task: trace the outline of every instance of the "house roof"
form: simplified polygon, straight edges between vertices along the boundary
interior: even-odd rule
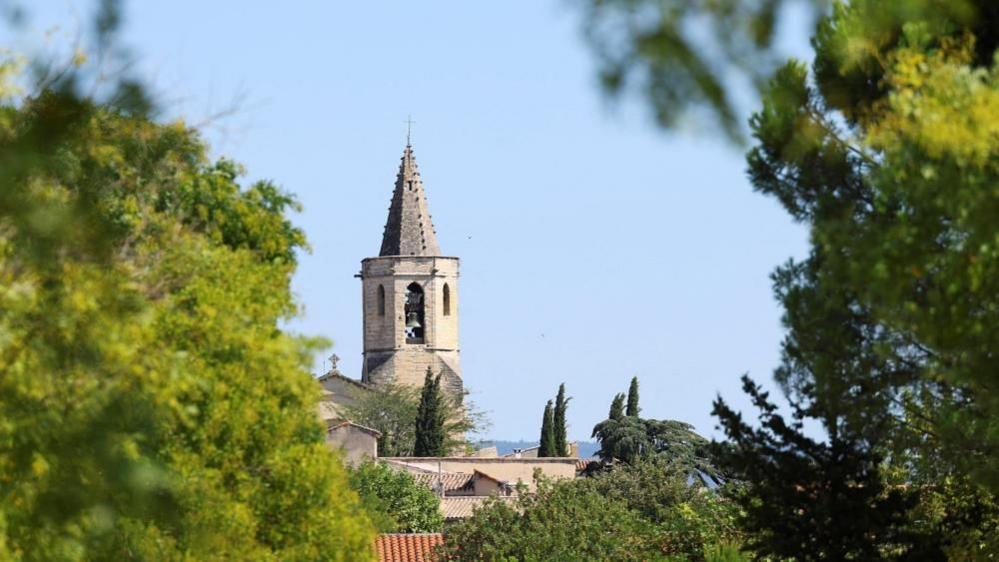
[[[352,422],[348,420],[335,420],[327,425],[327,433],[347,426],[351,426],[362,431],[370,434],[377,438],[381,436],[381,432],[375,429]]]
[[[446,496],[441,499],[440,505],[442,512],[446,520],[464,519],[472,516],[475,509],[483,504],[489,497],[496,497],[498,500],[509,503],[513,503],[516,499],[515,497],[503,496]]]
[[[422,472],[413,473],[414,478],[418,481],[432,488],[436,486],[439,478],[443,486],[443,493],[462,490],[472,487],[473,482],[473,474],[446,472],[444,473]]]
[[[439,533],[415,533],[413,534],[380,534],[376,540],[376,551],[379,562],[431,562],[434,558],[435,549],[444,542],[443,535]]]
[[[371,390],[371,387],[367,384],[358,380],[348,377],[337,370],[334,369],[327,372],[316,378],[320,382],[331,379],[338,379],[358,387],[365,390]]]
[[[474,469],[473,475],[474,474],[497,483],[498,484],[507,484],[510,482],[506,480],[502,480],[498,478],[488,474],[478,469]]]
[[[411,145],[407,144],[404,150],[396,180],[379,256],[440,256],[440,250],[431,218],[421,178]]]

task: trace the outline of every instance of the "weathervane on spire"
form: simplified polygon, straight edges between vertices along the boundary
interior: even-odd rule
[[[411,115],[408,115],[405,123],[407,124],[407,146],[411,146],[411,141],[410,143],[411,135],[411,127],[413,123],[416,123],[411,119]]]

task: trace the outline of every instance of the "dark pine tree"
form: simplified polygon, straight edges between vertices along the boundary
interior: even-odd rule
[[[550,399],[545,406],[541,429],[538,457],[550,457],[555,456],[555,436],[553,414],[553,405]]]
[[[625,397],[623,393],[618,393],[613,400],[609,410],[608,419],[615,420],[619,420],[624,417],[624,403]]]
[[[750,538],[746,547],[764,559],[793,559],[803,561],[844,560],[945,560],[942,550],[932,537],[913,532],[905,517],[917,499],[916,492],[909,487],[887,485],[881,471],[884,458],[861,435],[843,430],[844,424],[829,423],[829,419],[840,418],[833,412],[824,412],[829,434],[825,441],[815,440],[805,434],[803,420],[807,417],[823,418],[813,406],[803,407],[791,400],[793,419],[787,420],[777,413],[777,407],[760,388],[744,375],[743,388],[759,411],[760,428],[752,428],[720,398],[715,401],[713,414],[717,416],[728,438],[727,442],[713,444],[715,459],[724,470],[749,486],[733,493],[743,510],[742,523]],[[888,547],[898,551],[888,556]]]
[[[637,377],[633,377],[631,381],[627,397],[627,405],[625,415],[632,417],[638,417],[640,412],[639,401],[639,386]]]
[[[416,418],[414,456],[421,457],[445,456],[445,415],[440,388],[440,376],[434,376],[430,368],[428,367]]]
[[[555,404],[553,421],[554,425],[554,448],[555,456],[564,456],[568,455],[567,427],[566,422],[566,413],[568,402],[571,398],[566,398],[565,393],[565,384],[561,383],[557,395]]]

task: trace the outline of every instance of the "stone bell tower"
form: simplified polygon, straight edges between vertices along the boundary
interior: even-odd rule
[[[458,280],[459,258],[442,256],[431,220],[424,188],[411,147],[407,141],[397,176],[379,255],[362,260],[361,274],[363,298],[363,356],[362,381],[373,385],[396,384],[422,388],[428,366],[436,373],[442,373],[442,388],[458,392],[462,390],[458,337]]]

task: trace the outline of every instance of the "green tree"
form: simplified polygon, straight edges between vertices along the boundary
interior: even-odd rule
[[[639,399],[639,385],[637,377],[633,377],[630,384],[627,396],[627,403],[625,415],[633,417],[638,417],[640,412]]]
[[[470,518],[450,528],[445,540],[447,553],[460,560],[693,560],[718,559],[722,551],[730,552],[742,537],[736,524],[738,507],[713,491],[689,482],[686,474],[664,459],[653,459],[634,465],[621,465],[588,478],[551,481],[539,477],[537,493],[520,495],[513,503],[499,498],[487,503]]]
[[[708,441],[694,431],[690,424],[674,420],[659,420],[625,416],[618,419],[604,420],[595,426],[592,435],[601,444],[597,454],[605,465],[613,465],[617,460],[632,464],[659,457],[669,459],[677,467],[682,467],[688,477],[707,482],[724,480],[723,474],[711,462]]]
[[[445,426],[446,418],[440,385],[440,375],[435,377],[428,366],[416,417],[413,455],[419,457],[443,456],[447,454]]]
[[[793,424],[810,417],[821,425],[840,454],[855,458],[851,469],[841,470],[824,461],[801,466],[803,480],[847,486],[865,466],[875,466],[878,474],[862,474],[867,486],[917,488],[920,499],[909,518],[890,529],[893,534],[934,521],[951,545],[993,534],[995,494],[999,486],[999,401],[989,387],[994,378],[999,319],[995,225],[999,219],[999,194],[987,187],[997,184],[997,58],[999,15],[994,2],[860,1],[834,4],[832,11],[818,18],[812,41],[816,56],[810,68],[796,61],[751,72],[764,95],[763,108],[750,121],[756,145],[749,154],[750,177],[758,191],[774,196],[795,219],[810,226],[813,248],[806,260],[790,262],[774,272],[775,291],[785,310],[786,337],[776,378],[797,411],[786,436],[756,435],[746,447],[763,451],[768,439],[784,440],[803,457],[832,453],[795,434]],[[670,117],[705,101],[716,108],[729,104],[720,76],[745,67],[740,61],[774,54],[771,41],[783,2],[694,4],[676,1],[614,0],[592,3],[590,23],[600,46],[607,50],[612,88],[626,75],[644,80],[654,108]],[[683,24],[699,17],[710,27],[725,23],[738,42],[758,29],[763,42],[743,42],[743,54],[695,47],[699,40]],[[697,96],[674,106],[675,94],[694,81]],[[974,558],[990,551],[987,540],[975,553],[948,556]],[[963,520],[941,513],[976,513]],[[801,487],[799,480],[785,479],[786,486]],[[736,115],[722,108],[722,119]],[[669,127],[677,122],[659,115]],[[974,497],[977,508],[964,507]],[[814,503],[834,502],[825,496]]]
[[[744,388],[760,411],[760,428],[754,429],[719,399],[714,412],[719,418],[730,441],[717,447],[717,461],[736,478],[750,483],[751,487],[738,490],[734,495],[744,512],[741,522],[748,534],[747,547],[763,558],[806,560],[861,560],[904,559],[918,555],[923,559],[944,560],[941,545],[931,537],[910,531],[907,515],[918,499],[916,491],[909,487],[887,486],[880,469],[884,459],[857,434],[832,428],[827,442],[805,436],[803,419],[817,413],[792,402],[794,417],[790,423],[777,413],[777,408],[757,386],[744,376]]]
[[[513,504],[501,498],[490,499],[468,519],[449,527],[444,548],[449,561],[507,560],[540,561],[547,560],[599,560],[644,561],[665,560],[652,525],[644,521],[622,502],[608,499],[593,489],[574,485],[570,480],[552,482],[543,479],[538,482],[537,493],[520,495]]]
[[[418,533],[441,532],[444,522],[440,508],[440,501],[430,488],[419,482],[408,472],[396,469],[375,461],[366,460],[361,464],[348,470],[352,488],[358,492],[367,511],[374,519],[381,533]]]
[[[624,403],[625,397],[623,393],[619,393],[613,398],[607,419],[618,420],[624,417]]]
[[[378,430],[381,434],[378,441],[378,455],[382,457],[411,456],[415,446],[416,422],[420,399],[420,393],[417,389],[407,386],[388,384],[375,387],[367,391],[356,391],[353,396],[353,403],[344,407],[343,416],[354,422]]]
[[[415,448],[415,429],[421,394],[420,390],[402,385],[384,384],[353,392],[353,403],[344,407],[343,416],[357,423],[376,429],[381,432],[377,447],[381,456],[412,456]],[[486,415],[467,398],[467,390],[464,396],[441,392],[443,411],[448,414],[444,422],[445,440],[445,451],[473,449],[468,436],[483,433],[488,426]]]
[[[317,342],[288,335],[279,326],[297,312],[289,284],[304,237],[285,217],[298,203],[267,181],[243,187],[237,180],[242,170],[231,161],[210,161],[196,132],[178,123],[160,125],[144,117],[136,106],[127,111],[82,98],[69,80],[15,105],[6,99],[0,106],[0,405],[0,558],[16,560],[97,560],[370,559],[373,529],[336,456],[327,450],[314,410],[319,391],[306,366]]]
[[[622,503],[644,520],[655,527],[659,542],[665,553],[682,559],[701,560],[703,553],[720,545],[739,545],[743,539],[743,532],[739,524],[739,506],[719,493],[691,479],[685,463],[668,455],[651,456],[632,465],[616,465],[611,469],[596,472],[593,477],[580,480],[579,486],[591,488],[609,500]]]
[[[543,414],[540,435],[539,445],[537,457],[548,457],[557,456],[555,445],[555,433],[553,415],[553,405],[550,399],[546,404]]]
[[[565,384],[560,384],[556,399],[554,413],[553,422],[555,434],[554,439],[554,448],[555,456],[566,456],[569,452],[569,448],[567,434],[567,429],[566,414],[569,400],[572,399],[565,396]]]
[[[855,392],[860,407],[840,409],[855,420],[901,418],[907,410],[933,417],[924,452],[942,447],[952,462],[994,493],[999,487],[999,414],[999,400],[989,391],[998,339],[995,225],[999,211],[995,191],[981,187],[996,184],[996,48],[999,43],[999,15],[993,2],[966,0],[942,3],[921,1],[836,3],[831,13],[818,12],[813,37],[815,56],[811,69],[794,60],[782,66],[743,64],[762,56],[774,60],[773,34],[783,2],[691,4],[677,1],[615,0],[593,3],[587,19],[612,87],[624,83],[626,75],[645,82],[653,107],[672,116],[699,104],[713,106],[724,121],[735,116],[721,77],[736,68],[754,78],[764,96],[763,108],[750,122],[757,146],[749,153],[750,177],[758,190],[776,198],[796,220],[809,224],[814,248],[806,263],[792,263],[777,272],[779,284],[832,296],[839,305],[838,316],[856,318],[862,340],[857,345],[873,348],[887,365],[897,365],[898,376],[872,376],[863,385],[879,387],[876,396],[891,406],[870,404]],[[839,400],[854,381],[837,373],[836,362],[815,357],[809,379],[798,385],[825,401]],[[690,20],[727,28],[721,50],[700,48]],[[819,313],[795,312],[786,301],[789,316],[798,315],[813,335],[821,328],[835,334]],[[796,330],[789,341],[807,341],[813,336]],[[673,104],[687,86],[696,96]]]

